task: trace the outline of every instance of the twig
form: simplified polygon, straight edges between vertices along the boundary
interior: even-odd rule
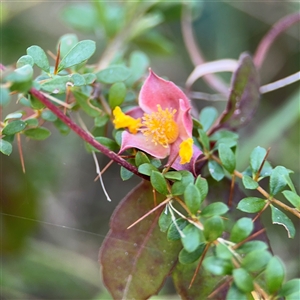
[[[300,80],[300,71],[299,71],[295,73],[277,81],[270,83],[260,87],[260,93],[267,93],[281,88],[291,84]]]
[[[182,33],[185,46],[189,54],[192,63],[196,66],[202,65],[205,61],[201,52],[196,43],[193,32],[192,25],[191,11],[187,5],[183,4],[182,8],[181,25]],[[226,84],[222,80],[216,76],[212,74],[206,74],[204,79],[212,88],[219,92],[223,94],[228,94],[228,88]]]
[[[259,68],[260,68],[270,47],[278,36],[287,29],[294,24],[298,22],[300,22],[300,14],[298,11],[297,13],[291,14],[281,19],[276,23],[274,25],[269,31],[262,39],[254,55],[254,62],[258,69]]]
[[[171,199],[172,198],[168,198],[166,199],[162,202],[149,211],[144,215],[129,226],[126,228],[129,229],[136,225],[137,224],[149,215],[155,211],[162,206],[168,203]]]
[[[70,118],[63,114],[63,112],[50,101],[39,91],[34,88],[30,88],[30,93],[46,106],[50,110],[63,122],[73,131],[85,141],[95,148],[100,151],[109,158],[130,171],[136,175],[144,179],[149,180],[149,177],[139,173],[137,168],[129,163],[117,154],[104,146],[98,142],[74,122]]]
[[[200,65],[197,65],[188,78],[186,82],[186,85],[187,89],[191,89],[190,88],[195,81],[201,77],[212,73],[230,71],[228,72],[233,72],[237,69],[238,65],[238,61],[233,59],[223,59],[221,60],[220,60],[204,63]],[[226,92],[222,93],[228,94],[229,87],[228,89],[227,87]]]

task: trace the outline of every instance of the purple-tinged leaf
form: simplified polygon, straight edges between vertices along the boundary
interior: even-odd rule
[[[233,75],[231,85],[231,90],[227,106],[225,110],[222,114],[214,127],[210,131],[210,133],[214,132],[222,128],[225,128],[233,130],[238,129],[242,125],[243,125],[251,120],[258,106],[260,97],[259,86],[259,77],[250,55],[246,53],[242,53],[240,57],[239,62],[239,66]]]
[[[154,208],[153,193],[153,189],[149,182],[145,181],[139,185],[124,198],[115,210],[110,223],[111,228],[101,248],[99,258],[102,268],[103,281],[114,299],[146,299],[155,294],[159,291],[164,281],[171,271],[176,263],[179,252],[182,247],[180,241],[168,241],[165,233],[161,232],[158,225],[158,221],[160,214],[163,210],[163,206],[129,229],[126,228]],[[156,201],[164,200],[163,196],[158,194]]]

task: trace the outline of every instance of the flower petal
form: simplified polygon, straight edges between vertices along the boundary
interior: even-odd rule
[[[176,109],[178,112],[181,106],[184,111],[190,109],[190,104],[188,99],[182,91],[172,82],[165,80],[158,76],[150,69],[150,73],[143,86],[142,87],[139,98],[139,105],[144,112],[149,113],[157,110],[157,104],[159,104],[163,110],[169,108]],[[179,99],[182,99],[182,104],[179,104]]]
[[[171,145],[170,154],[169,158],[168,159],[167,166],[169,166],[172,162],[172,168],[176,170],[186,170],[191,172],[196,175],[195,169],[195,165],[198,158],[202,153],[202,152],[197,146],[193,145],[193,154],[191,159],[189,163],[183,164],[180,163],[181,159],[178,154],[179,154],[179,147],[181,143],[184,140],[178,139],[175,143]],[[178,157],[175,159],[176,155]]]
[[[158,144],[156,145],[147,138],[147,137],[140,133],[135,134],[131,134],[126,131],[125,130],[122,134],[122,141],[121,148],[119,152],[120,153],[121,153],[126,150],[132,148],[136,148],[145,152],[156,158],[161,159],[162,159],[169,155],[170,151],[170,147],[163,147],[162,145]]]

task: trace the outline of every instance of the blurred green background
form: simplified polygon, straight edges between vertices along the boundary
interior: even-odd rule
[[[49,125],[52,134],[50,138],[43,142],[22,139],[26,170],[26,174],[22,173],[17,147],[9,158],[0,153],[1,241],[0,285],[3,299],[111,299],[102,285],[98,262],[98,251],[108,229],[109,217],[121,198],[140,181],[135,177],[124,183],[120,179],[118,166],[114,165],[106,172],[103,178],[112,202],[107,202],[98,180],[94,183],[95,167],[91,155],[86,152],[83,142],[73,133],[62,137],[53,126]],[[247,51],[253,54],[259,41],[275,22],[286,15],[299,10],[299,3],[286,1],[248,2],[221,2],[205,1],[195,6],[193,24],[197,42],[208,61],[226,58],[238,59],[240,53]],[[298,192],[300,188],[299,139],[299,82],[262,96],[260,107],[252,122],[240,130],[240,146],[238,150],[238,170],[244,171],[250,153],[255,146],[271,147],[269,159],[273,165],[282,165],[295,171],[292,177]],[[37,1],[5,2],[1,1],[1,63],[12,66],[30,45],[38,45],[44,49],[55,52],[56,43],[60,36],[67,33],[76,33],[80,39],[91,39],[97,41],[97,50],[90,63],[97,62],[105,45],[101,29],[91,32],[74,30],[62,19],[66,16],[68,1],[52,2]],[[153,11],[159,12],[164,19],[156,30],[165,37],[159,49],[141,39],[132,44],[128,50],[140,49],[149,56],[152,69],[161,76],[165,76],[180,86],[184,86],[185,81],[193,68],[183,42],[180,25],[181,4],[168,1],[153,7]],[[280,79],[298,71],[300,66],[299,53],[300,25],[296,24],[277,39],[261,69],[261,83],[265,84]],[[299,251],[299,220],[292,218],[298,230],[295,240],[289,240],[283,227],[271,224],[270,216],[266,213],[263,219],[273,250],[286,263],[288,279],[300,276]],[[198,109],[213,104],[221,112],[226,103],[196,100]],[[199,80],[194,86],[195,91],[213,92],[203,81]],[[157,298],[166,299],[173,290],[169,283]],[[13,104],[3,109],[3,116],[19,107]],[[108,160],[98,154],[100,165],[105,166]],[[223,78],[229,82],[229,74],[222,74]],[[88,1],[81,1],[82,6]],[[113,3],[117,6],[123,3]]]

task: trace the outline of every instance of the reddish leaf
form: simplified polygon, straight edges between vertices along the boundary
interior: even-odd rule
[[[231,90],[227,106],[224,112],[223,112],[215,126],[211,129],[210,133],[211,133],[221,128],[226,128],[234,130],[238,128],[251,120],[258,106],[260,97],[259,86],[259,77],[257,71],[250,55],[246,53],[242,53],[240,57],[239,62],[239,66],[235,72],[232,77]]]
[[[198,263],[198,261],[192,264],[185,264],[185,265],[178,263],[172,274],[173,279],[176,290],[183,300],[188,300],[192,299],[195,300],[199,300],[208,299],[207,297],[220,286],[224,280],[225,276],[214,276],[206,271],[201,267],[194,281],[192,286],[189,288],[190,283],[193,276]],[[212,299],[217,300],[221,300],[225,299],[228,286],[229,285],[225,285]]]
[[[131,228],[127,229],[132,223],[151,210],[154,206],[152,187],[149,182],[144,181],[126,196],[117,207],[111,219],[110,230],[101,248],[99,258],[102,268],[103,281],[114,299],[146,299],[158,292],[167,276],[169,275],[177,260],[178,254],[182,247],[180,242],[168,241],[165,234],[160,231],[158,224],[159,215],[163,208],[159,209]],[[157,202],[164,200],[163,196],[157,194]]]

